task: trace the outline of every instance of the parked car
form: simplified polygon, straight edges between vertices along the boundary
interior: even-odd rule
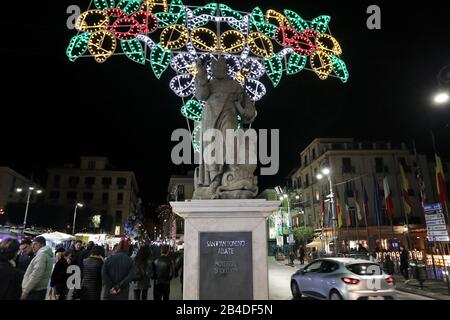
[[[349,258],[325,258],[316,260],[312,262],[292,275],[291,280],[291,291],[294,298],[299,298],[306,296],[319,299],[340,300],[392,300],[396,299],[396,294],[394,280],[392,277],[384,273],[378,264],[366,260]]]

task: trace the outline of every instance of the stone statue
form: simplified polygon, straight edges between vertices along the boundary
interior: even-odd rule
[[[220,58],[212,63],[212,79],[208,80],[206,68],[200,61],[196,62],[198,73],[195,79],[196,91],[195,95],[198,100],[206,101],[201,122],[203,135],[208,129],[215,129],[221,132],[225,145],[226,141],[226,129],[236,130],[238,126],[238,114],[243,124],[251,124],[257,116],[254,104],[246,93],[243,87],[229,76],[227,63],[223,57]],[[235,152],[235,161],[227,164],[226,157],[226,151],[223,147],[223,162],[210,164],[202,163],[195,171],[195,186],[194,199],[250,199],[256,197],[258,192],[257,179],[254,175],[257,165],[247,163],[238,165],[236,160],[237,152]],[[202,151],[211,143],[202,137]]]

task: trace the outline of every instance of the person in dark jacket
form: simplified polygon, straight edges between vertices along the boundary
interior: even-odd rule
[[[165,245],[161,247],[161,256],[155,259],[152,264],[152,278],[154,281],[154,290],[153,292],[154,296],[154,300],[169,300],[170,292],[170,282],[174,275],[174,265],[172,260],[168,257],[169,251],[169,246]]]
[[[404,248],[403,247],[400,256],[400,271],[403,276],[405,279],[405,283],[408,283],[409,281],[409,256],[408,251]]]
[[[0,242],[0,300],[20,300],[21,294],[22,292],[21,285],[24,273],[20,270],[16,268],[14,259],[15,260],[19,252],[19,242],[15,239],[10,238]]]
[[[29,265],[31,261],[34,257],[35,255],[32,248],[32,244],[31,240],[27,239],[26,239],[21,242],[20,247],[20,252],[17,258],[16,257],[16,262],[17,268],[24,272],[24,274]]]
[[[105,249],[100,246],[94,246],[90,252],[90,256],[83,261],[83,266],[81,288],[81,300],[101,300],[102,282],[102,269],[104,261],[105,255]]]
[[[128,255],[129,251],[128,240],[121,240],[117,248],[117,252],[106,260],[102,268],[102,278],[105,286],[104,297],[105,300],[128,300],[130,283],[134,278],[134,264],[132,259]]]
[[[180,253],[176,259],[175,262],[175,277],[176,277],[180,276],[181,288],[181,292],[183,295],[183,280],[184,254],[185,253],[181,252]]]
[[[55,265],[52,273],[50,282],[50,286],[55,289],[57,300],[66,300],[68,292],[67,281],[69,274],[66,272],[71,262],[71,256],[72,258],[71,252],[67,251],[63,253],[61,258],[57,261]]]
[[[84,259],[88,258],[91,253],[92,249],[94,248],[95,244],[93,241],[89,241],[85,249],[81,252],[80,257],[78,262],[81,269],[82,271],[84,263],[83,265],[83,263]]]
[[[134,291],[134,300],[147,300],[149,287],[151,289],[151,256],[150,247],[144,246],[139,249],[134,259],[135,273],[135,277],[132,284],[132,287]]]
[[[383,268],[385,272],[389,275],[393,275],[394,273],[394,263],[391,259],[389,255],[386,255],[383,265]]]
[[[299,250],[299,256],[300,264],[303,265],[304,265],[305,257],[305,250],[303,246],[301,246]]]

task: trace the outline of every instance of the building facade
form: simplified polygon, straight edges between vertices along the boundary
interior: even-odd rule
[[[331,171],[330,175],[336,200],[334,209],[337,217],[338,207],[341,211],[343,223],[338,231],[341,247],[349,249],[355,247],[357,242],[365,243],[368,248],[387,248],[402,245],[423,250],[426,244],[426,231],[419,187],[416,178],[416,170],[420,166],[425,184],[428,203],[435,203],[437,199],[433,174],[426,156],[418,155],[407,149],[405,144],[385,142],[360,142],[353,139],[334,139],[316,139],[300,153],[300,166],[291,176],[292,189],[300,195],[300,209],[304,214],[304,225],[312,226],[317,230],[326,229],[325,237],[330,237],[329,203],[326,196],[330,193],[327,177],[319,181],[316,177],[323,167],[328,167]],[[412,210],[408,215],[401,190],[402,179],[400,166],[402,166],[409,185],[408,192]],[[384,178],[387,179],[393,202],[393,220],[388,217],[384,199]],[[362,220],[358,220],[356,198],[361,207],[363,205],[364,191],[367,196],[368,215]],[[377,212],[375,191],[378,185],[380,204]],[[345,199],[347,199],[348,210]]]
[[[124,226],[128,219],[129,215],[135,212],[138,208],[138,195],[139,189],[134,172],[113,170],[109,165],[108,158],[102,157],[81,157],[80,162],[80,166],[67,165],[61,168],[49,168],[48,173],[45,199],[47,203],[75,207],[76,203],[81,203],[86,209],[92,212],[92,216],[99,215],[103,217],[108,217],[112,222],[110,229],[104,231],[120,235],[124,233]]]
[[[16,193],[16,189],[21,188],[26,191],[30,187],[36,187],[36,184],[34,182],[8,167],[0,167],[0,209],[6,210],[5,209],[9,202],[10,203],[26,202],[27,198],[27,192]],[[30,203],[34,203],[38,199],[36,194],[33,193],[30,198]]]

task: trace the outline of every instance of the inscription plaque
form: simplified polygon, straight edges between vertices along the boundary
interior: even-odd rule
[[[252,254],[252,232],[200,232],[200,292],[199,296],[200,300],[253,300],[253,277]]]

